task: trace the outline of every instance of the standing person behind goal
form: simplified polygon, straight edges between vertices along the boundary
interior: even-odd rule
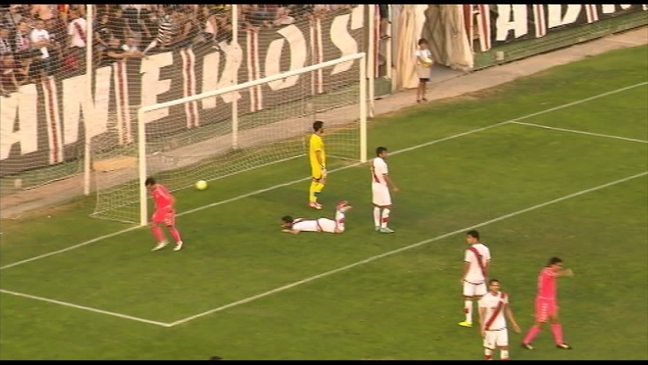
[[[178,32],[178,28],[175,20],[173,15],[178,12],[176,6],[168,6],[166,10],[167,13],[158,19],[158,32],[156,38],[146,47],[142,53],[144,55],[149,51],[159,45],[163,48],[170,46],[175,38]]]
[[[488,275],[488,268],[491,257],[489,248],[480,242],[480,236],[478,230],[471,230],[466,233],[466,241],[469,246],[465,251],[462,277],[460,281],[463,286],[463,292],[465,320],[457,324],[463,327],[472,327],[472,322],[473,302],[486,294],[486,282]]]
[[[373,210],[375,230],[381,233],[391,233],[395,232],[388,227],[388,222],[392,205],[389,188],[396,193],[399,189],[394,185],[388,174],[388,167],[386,161],[388,151],[386,147],[378,147],[376,150],[376,156],[371,162],[372,184],[372,202],[374,206],[374,212]]]
[[[483,342],[485,357],[486,360],[492,360],[494,351],[500,348],[500,360],[509,360],[507,318],[511,323],[515,332],[519,333],[520,329],[514,317],[509,305],[509,299],[508,295],[500,290],[500,282],[496,279],[491,279],[488,284],[488,293],[481,298],[478,303],[479,307],[479,321],[481,329],[481,334],[484,340]]]

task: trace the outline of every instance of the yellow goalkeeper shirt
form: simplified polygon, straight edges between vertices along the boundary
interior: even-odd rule
[[[321,160],[321,164],[326,167],[326,157],[324,149],[324,144],[321,136],[315,134],[311,134],[309,142],[309,156],[311,168],[319,168],[320,165],[317,158],[317,152],[320,151]]]

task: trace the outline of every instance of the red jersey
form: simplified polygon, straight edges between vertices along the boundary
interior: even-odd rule
[[[155,210],[169,209],[172,206],[173,200],[171,193],[162,185],[156,184],[155,188],[150,192],[154,202]]]
[[[546,300],[556,300],[556,277],[554,271],[549,267],[544,267],[540,272],[538,276],[538,286],[537,297]]]

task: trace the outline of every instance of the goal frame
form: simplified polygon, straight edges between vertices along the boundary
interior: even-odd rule
[[[359,95],[358,100],[360,141],[358,155],[361,163],[365,163],[367,159],[367,119],[369,98],[369,89],[368,77],[374,75],[367,75],[368,58],[366,52],[359,52],[354,54],[345,56],[332,60],[259,79],[183,98],[139,108],[137,113],[138,149],[138,165],[140,226],[148,225],[148,197],[147,190],[144,184],[147,177],[146,132],[145,116],[147,112],[178,105],[201,100],[205,98],[218,96],[279,80],[307,73],[346,62],[359,60]],[[235,149],[238,144],[238,108],[232,108],[232,145]]]

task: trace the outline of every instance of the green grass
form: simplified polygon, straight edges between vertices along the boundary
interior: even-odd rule
[[[328,217],[336,200],[347,199],[356,207],[347,214],[347,232],[341,235],[317,234],[286,235],[279,232],[280,215],[319,216],[305,207],[307,183],[287,186],[180,217],[177,224],[187,245],[180,253],[165,250],[151,254],[152,240],[147,229],[138,229],[63,253],[0,271],[1,288],[163,322],[172,322],[389,251],[458,230],[648,170],[648,144],[549,130],[507,123],[497,127],[391,156],[389,173],[402,190],[395,195],[391,226],[398,231],[393,236],[373,233],[366,166],[333,173],[321,199]],[[462,317],[459,282],[464,237],[457,234],[169,328],[6,294],[0,296],[0,359],[205,359],[214,354],[229,359],[482,359],[481,342],[477,330],[457,327]],[[549,332],[543,332],[534,343],[539,348],[531,353],[516,346],[521,336],[510,332],[512,359],[648,359],[648,289],[644,283],[648,272],[648,178],[644,176],[515,215],[479,228],[493,255],[492,275],[500,279],[523,329],[531,324],[535,277],[549,256],[559,255],[576,273],[574,280],[560,280],[559,299],[566,340],[576,348],[570,352],[554,349]],[[395,151],[540,111],[648,80],[647,46],[613,52],[556,68],[502,87],[417,107],[372,121],[369,133],[370,147],[385,145]],[[93,200],[82,200],[27,219],[3,222],[0,266],[61,249],[130,226],[88,218]],[[648,140],[648,86],[642,86],[523,120],[529,123]],[[184,190],[175,193],[181,212],[306,176],[305,161],[297,160],[220,180],[205,191]]]

